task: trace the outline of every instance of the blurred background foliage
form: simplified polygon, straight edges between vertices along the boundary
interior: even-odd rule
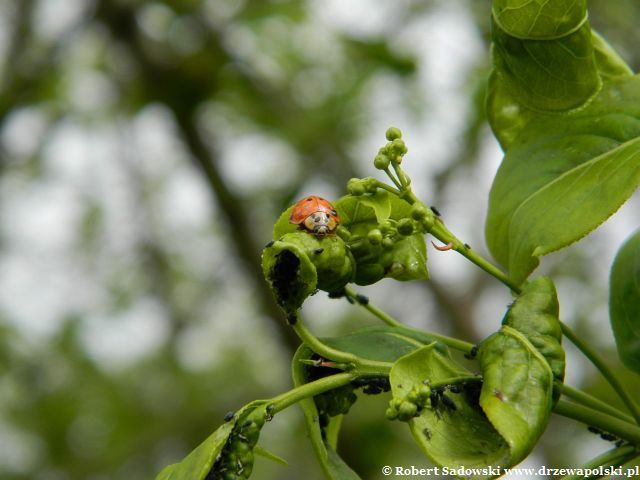
[[[0,477],[8,480],[151,479],[162,467],[181,458],[217,427],[225,413],[255,398],[266,398],[290,388],[289,361],[298,341],[289,333],[258,268],[260,253],[280,212],[296,199],[311,192],[337,199],[349,178],[374,174],[371,163],[388,125],[402,128],[410,151],[405,164],[418,195],[441,210],[450,228],[484,253],[483,226],[488,190],[501,156],[483,115],[484,85],[489,69],[489,2],[409,0],[391,2],[320,0],[4,0],[0,5]],[[405,285],[388,280],[360,290],[404,322],[476,341],[495,329],[510,299],[507,291],[456,256],[430,250],[431,281]],[[541,270],[558,280],[563,318],[617,361],[606,310],[608,268],[617,247],[638,222],[636,197],[615,219],[576,248],[552,256]],[[340,452],[364,478],[378,478],[381,465],[427,465],[404,425],[384,421],[384,397],[359,399],[345,423]],[[300,413],[294,408],[278,416],[263,432],[263,444],[291,462],[288,468],[258,460],[254,476],[260,479],[320,478],[320,473],[304,434]],[[594,1],[590,2],[592,23],[636,70],[640,65],[640,8],[634,0]],[[556,420],[527,464],[572,466],[609,446],[578,424]],[[374,321],[359,309],[319,294],[302,310],[319,335],[339,334]],[[567,381],[610,399],[610,392],[570,347]]]

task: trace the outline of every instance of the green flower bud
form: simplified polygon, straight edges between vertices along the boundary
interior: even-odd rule
[[[401,139],[396,139],[391,143],[391,150],[398,155],[402,156],[408,152],[408,148],[406,146],[405,142]]]
[[[387,408],[385,412],[385,416],[388,420],[392,421],[398,418],[398,411],[394,408],[390,406],[390,407]]]
[[[400,234],[404,236],[408,236],[414,233],[414,225],[412,220],[408,218],[404,218],[400,220],[399,221],[397,225],[397,229]]]
[[[417,389],[415,387],[406,395],[406,400],[417,405],[421,404],[420,403]]]
[[[428,213],[428,209],[425,205],[420,202],[417,202],[412,205],[411,210],[411,217],[417,221],[421,221],[427,217]]]
[[[377,192],[378,188],[378,180],[372,177],[368,177],[362,180],[365,189],[367,194],[368,193],[374,194]]]
[[[416,404],[409,401],[403,401],[398,410],[398,418],[402,421],[407,421],[411,419],[416,416],[418,408]]]
[[[396,232],[395,221],[391,220],[386,220],[380,224],[380,229],[383,234],[384,235],[388,235],[395,234]]]
[[[336,235],[345,241],[349,240],[351,237],[351,232],[345,227],[341,225],[337,227],[336,231]]]
[[[427,385],[421,385],[417,390],[418,403],[422,404],[423,406],[430,397],[431,392],[431,388]]]
[[[388,128],[385,135],[387,140],[392,141],[396,139],[400,139],[402,136],[401,130],[395,127],[391,127],[389,128]]]
[[[388,168],[390,164],[390,158],[385,154],[378,154],[374,159],[374,164],[375,168],[380,170],[384,170]]]
[[[366,190],[364,183],[361,179],[357,178],[353,178],[348,181],[347,186],[348,193],[354,196],[360,196],[364,194]]]
[[[389,250],[394,248],[395,243],[393,239],[389,237],[385,237],[384,239],[383,237],[382,244],[383,248],[387,249]]]
[[[373,229],[375,230],[371,230],[368,234],[368,241],[373,245],[377,245],[381,243],[383,239],[383,237],[382,232],[378,229]]]

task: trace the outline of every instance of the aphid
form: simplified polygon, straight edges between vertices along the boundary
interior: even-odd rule
[[[462,390],[462,386],[458,384],[453,384],[448,386],[449,391],[453,393],[460,393]]]
[[[273,241],[269,241],[265,246],[265,248],[269,248],[273,246],[275,242],[272,240]]]
[[[430,208],[435,215],[439,217],[440,215],[441,217],[441,214],[435,206],[430,206]]]
[[[266,412],[265,419],[268,423],[269,422],[273,419],[273,411],[275,407],[273,404],[266,406],[265,411]]]
[[[290,223],[298,225],[312,233],[318,236],[324,236],[333,233],[340,222],[337,212],[331,203],[322,197],[313,195],[304,198],[296,203],[292,211],[290,218]]]
[[[358,303],[362,305],[366,305],[369,303],[369,299],[367,296],[360,294],[356,294],[356,296],[355,298]]]
[[[429,429],[425,427],[423,430],[423,433],[426,439],[429,440],[431,439],[431,433]]]
[[[236,412],[230,411],[226,413],[224,417],[224,421],[227,422],[231,421],[234,417],[235,413]]]
[[[450,398],[444,394],[445,387],[436,387],[431,390],[430,397],[431,405],[437,416],[439,417],[441,412],[440,405],[450,412],[456,411],[457,407],[451,398]]]
[[[474,345],[471,349],[469,353],[464,355],[465,357],[466,358],[471,360],[472,359],[476,358],[478,351],[478,346],[476,345]]]
[[[313,251],[314,254],[318,255],[324,252],[324,248],[318,248]]]

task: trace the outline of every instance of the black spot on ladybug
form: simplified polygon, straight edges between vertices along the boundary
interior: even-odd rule
[[[265,245],[265,248],[269,248],[273,246],[274,245],[274,241],[273,240],[269,242]]]
[[[318,248],[313,251],[314,254],[318,255],[322,253],[323,253],[324,249],[325,248]]]
[[[306,197],[306,201],[313,201],[313,198],[312,197],[308,197],[307,199]]]
[[[435,215],[437,216],[441,216],[441,214],[435,206],[430,206],[430,208]]]
[[[226,413],[224,417],[224,421],[227,422],[231,421],[234,417],[235,413],[234,411],[230,411]]]

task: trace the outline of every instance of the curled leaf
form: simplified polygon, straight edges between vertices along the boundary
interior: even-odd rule
[[[262,256],[263,273],[276,297],[278,303],[286,312],[292,312],[300,308],[305,299],[319,289],[330,292],[338,290],[345,286],[353,277],[353,259],[343,240],[335,235],[330,235],[322,237],[316,236],[303,231],[297,231],[284,235],[266,247]]]
[[[505,325],[500,330],[483,341],[478,347],[478,360],[483,374],[483,382],[480,398],[480,404],[488,419],[509,446],[509,458],[506,466],[515,465],[524,459],[531,451],[546,428],[551,413],[552,403],[553,375],[547,362],[533,345],[518,331]]]
[[[559,307],[555,285],[548,277],[539,277],[525,285],[521,293],[510,307],[503,321],[503,325],[507,325],[522,333],[543,356],[549,364],[555,379],[563,382],[565,367],[565,352],[561,345],[562,334],[561,325],[558,317],[559,313]]]

